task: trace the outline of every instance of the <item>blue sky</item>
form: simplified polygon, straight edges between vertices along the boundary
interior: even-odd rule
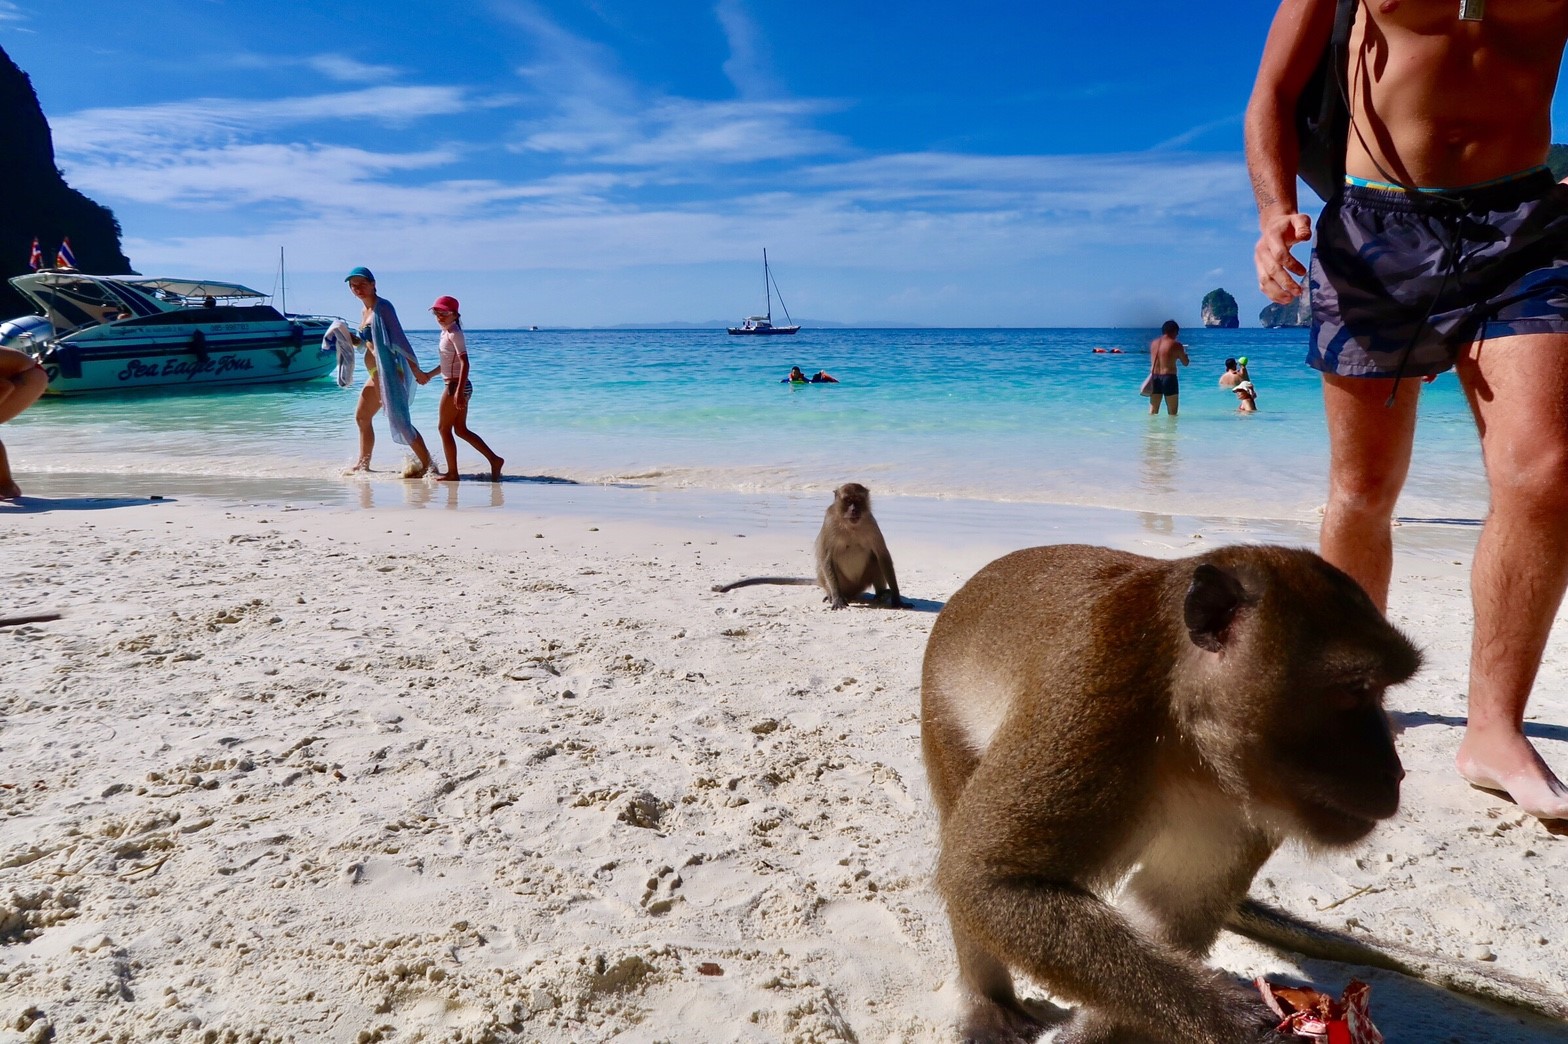
[[[117,212],[131,261],[145,274],[226,278],[272,289],[280,246],[287,252],[290,309],[342,313],[354,306],[341,280],[352,265],[367,264],[411,324],[437,293],[459,295],[469,327],[731,320],[760,309],[763,246],[794,318],[958,326],[1154,325],[1168,316],[1195,325],[1201,295],[1219,285],[1235,293],[1248,326],[1262,306],[1250,260],[1256,224],[1241,152],[1241,120],[1272,5],[1256,0],[1043,3],[819,0],[470,0],[466,3],[215,0],[0,0],[0,43],[33,79],[70,183]]]

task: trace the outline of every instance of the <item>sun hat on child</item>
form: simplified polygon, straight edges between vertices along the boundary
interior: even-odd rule
[[[458,299],[449,295],[442,295],[436,299],[430,307],[430,311],[446,311],[456,313],[460,311]]]

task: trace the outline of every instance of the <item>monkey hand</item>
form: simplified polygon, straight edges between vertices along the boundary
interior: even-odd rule
[[[836,593],[828,596],[825,600],[829,603],[830,610],[840,610],[846,608],[848,603],[841,595]]]

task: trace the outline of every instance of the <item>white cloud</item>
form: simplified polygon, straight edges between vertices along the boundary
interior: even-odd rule
[[[393,78],[399,74],[399,70],[391,66],[368,64],[347,56],[338,54],[319,54],[304,59],[304,64],[328,78],[341,82],[353,83],[362,82],[366,83]]]
[[[0,0],[0,23],[26,21],[27,17],[16,4],[7,0]]]

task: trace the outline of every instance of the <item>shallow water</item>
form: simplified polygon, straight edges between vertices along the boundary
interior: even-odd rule
[[[793,338],[735,338],[718,331],[469,331],[475,391],[469,423],[507,459],[506,473],[587,483],[750,493],[818,493],[848,479],[864,482],[876,495],[1094,506],[1138,512],[1309,521],[1325,497],[1327,448],[1317,375],[1303,364],[1305,330],[1183,330],[1194,364],[1183,372],[1180,417],[1150,417],[1137,389],[1146,371],[1150,329],[1007,330],[805,330]],[[328,378],[293,386],[42,401],[7,427],[5,438],[19,476],[159,476],[172,488],[194,491],[250,479],[275,489],[343,489],[342,469],[355,457],[354,395]],[[1474,430],[1455,379],[1447,374],[1424,389],[1415,460],[1399,514],[1411,518],[1469,525],[1485,511],[1485,487]],[[1238,415],[1233,395],[1216,387],[1225,356],[1248,356],[1261,412]],[[406,454],[379,421],[374,483],[393,483]],[[415,418],[439,460],[435,381],[416,396]],[[779,381],[791,364],[839,376],[838,385],[790,386]],[[425,364],[435,364],[435,332],[410,334]],[[482,471],[482,458],[459,442],[459,466],[469,475]],[[1123,349],[1123,354],[1095,354],[1095,347]]]

